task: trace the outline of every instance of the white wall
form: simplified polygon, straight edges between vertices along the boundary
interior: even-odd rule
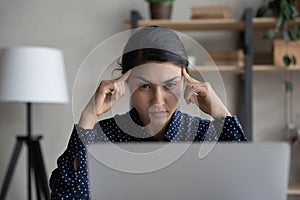
[[[147,3],[143,0],[118,0],[102,1],[90,0],[86,1],[80,0],[29,0],[25,1],[19,0],[0,0],[0,47],[19,45],[43,45],[55,47],[64,50],[70,98],[76,73],[85,56],[99,43],[112,35],[124,30],[122,26],[123,19],[129,19],[129,13],[131,9],[138,9],[148,18]],[[282,73],[254,73],[254,140],[277,140],[285,138],[284,128],[284,90],[282,82]],[[42,147],[49,177],[55,167],[57,158],[65,149],[73,126],[72,103],[66,105],[33,105],[33,134],[41,134],[45,137],[42,142]],[[15,141],[15,134],[25,134],[25,106],[21,104],[8,104],[0,103],[0,129],[1,133],[0,148],[0,181],[2,181],[6,170]],[[216,32],[196,33],[189,33],[202,42],[205,47],[213,49],[233,49],[237,43],[236,33],[222,33]],[[26,166],[25,151],[23,151],[8,194],[8,199],[23,199],[26,192]],[[173,19],[188,19],[190,14],[190,6],[210,4],[212,1],[182,0],[176,0],[174,7]],[[226,3],[232,8],[234,17],[240,18],[246,6],[256,7],[260,4],[260,0],[251,1],[247,0],[219,0],[212,3]],[[224,75],[229,107],[236,113],[237,94],[236,87],[238,83],[235,75]],[[300,109],[297,103],[300,97],[299,90],[300,85],[297,72],[295,76],[295,107],[296,123],[300,127]],[[20,84],[17,79],[15,84]],[[258,44],[257,49],[262,48]]]

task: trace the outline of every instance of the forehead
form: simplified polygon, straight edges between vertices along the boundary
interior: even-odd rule
[[[172,63],[166,62],[162,63],[151,62],[135,67],[132,71],[130,77],[130,79],[137,79],[135,78],[140,77],[153,81],[163,81],[167,80],[176,76],[180,76],[182,72],[182,68]]]

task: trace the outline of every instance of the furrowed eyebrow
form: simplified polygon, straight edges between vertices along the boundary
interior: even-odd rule
[[[170,79],[165,81],[164,83],[172,82],[173,81],[177,79],[183,77],[181,76],[178,76],[174,77]]]
[[[133,77],[139,79],[147,83],[153,83],[155,82],[151,81],[139,76],[135,76],[137,77]],[[181,76],[176,76],[174,77],[169,79],[163,82],[163,83],[167,83],[179,78],[181,78]]]

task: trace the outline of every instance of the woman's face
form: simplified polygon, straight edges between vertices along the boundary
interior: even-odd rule
[[[154,62],[150,62],[143,65],[134,68],[132,71],[128,80],[128,85],[130,89],[132,102],[138,113],[141,120],[145,126],[147,126],[155,132],[159,132],[170,120],[179,103],[179,100],[183,87],[182,68],[172,63],[168,62],[160,63]]]

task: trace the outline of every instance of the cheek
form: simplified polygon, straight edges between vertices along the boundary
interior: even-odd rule
[[[145,102],[145,99],[147,99],[145,96],[145,94],[136,90],[132,93],[131,98],[132,102],[134,106],[134,107],[139,108],[146,107],[147,102]]]
[[[180,97],[178,93],[175,93],[174,91],[170,93],[166,96],[166,101],[169,105],[176,104],[180,101],[179,100]]]
[[[171,92],[174,99],[175,97],[177,102],[178,101],[179,101],[180,98],[182,93],[183,88],[181,87],[179,87],[175,89]]]

